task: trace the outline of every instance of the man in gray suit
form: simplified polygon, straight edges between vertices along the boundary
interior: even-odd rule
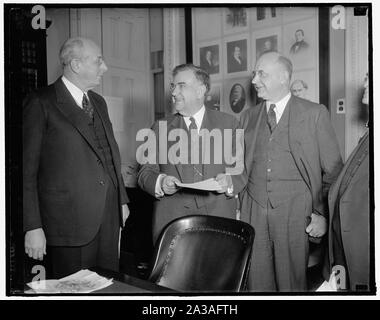
[[[252,291],[307,291],[306,273],[309,250],[309,237],[321,237],[326,233],[328,212],[327,203],[327,193],[330,185],[336,178],[342,166],[341,158],[334,130],[331,125],[329,113],[325,107],[291,95],[289,90],[293,64],[288,59],[272,51],[261,56],[255,65],[252,82],[259,96],[264,102],[244,112],[241,118],[241,124],[244,129],[245,147],[245,164],[248,176],[248,183],[241,195],[242,206],[241,211],[242,219],[252,225],[256,230],[249,278],[248,289]]]
[[[142,164],[138,174],[138,182],[141,188],[157,199],[154,204],[153,227],[153,236],[154,242],[166,224],[179,217],[196,214],[221,216],[234,219],[236,215],[236,200],[234,196],[240,191],[234,182],[235,176],[229,174],[234,166],[241,173],[243,169],[243,162],[242,151],[237,158],[234,165],[226,158],[225,144],[226,140],[224,133],[229,131],[232,135],[232,141],[235,141],[235,135],[239,125],[237,119],[228,114],[206,108],[204,104],[205,95],[210,90],[210,79],[208,73],[202,69],[191,64],[184,64],[176,67],[173,71],[173,81],[171,88],[174,105],[177,113],[155,123],[152,128],[156,139],[156,153],[154,162]],[[211,138],[209,146],[205,145],[203,138],[199,140],[199,153],[202,157],[198,162],[191,159],[193,143],[193,134],[202,136],[202,132],[209,132],[220,133],[222,138],[219,142]],[[178,183],[192,183],[206,180],[214,177],[221,188],[213,191],[204,191],[179,187]],[[170,155],[171,148],[175,145],[184,147],[190,153],[178,163],[173,162]],[[187,143],[183,140],[176,142],[169,138],[174,131],[182,132]],[[208,162],[203,156],[207,149],[211,154]],[[217,153],[224,151],[224,158],[218,160]],[[161,148],[163,140],[167,145],[167,150]],[[160,131],[163,126],[167,128],[167,132]],[[233,145],[231,149],[239,149]],[[159,161],[165,157],[167,161]],[[245,183],[239,183],[241,187]]]

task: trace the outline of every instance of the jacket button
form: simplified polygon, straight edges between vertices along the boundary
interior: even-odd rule
[[[99,183],[100,185],[104,186],[105,184],[106,183],[102,180],[100,180]]]

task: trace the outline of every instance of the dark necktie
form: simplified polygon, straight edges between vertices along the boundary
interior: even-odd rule
[[[201,162],[201,160],[199,164],[193,164],[193,172],[194,182],[202,181],[203,179],[203,167]],[[190,117],[190,122],[189,129],[190,133],[192,129],[193,129],[197,130],[198,128],[194,118],[192,117]],[[197,152],[194,150],[193,149],[193,143],[191,143],[193,152]],[[201,151],[201,148],[198,148],[199,152]],[[198,134],[196,137],[198,138]]]
[[[189,126],[189,130],[193,129],[197,130],[198,128],[194,118],[192,117],[190,117],[189,121],[190,119],[190,123],[191,122]]]
[[[87,94],[83,94],[82,105],[83,111],[91,118],[89,119],[93,119],[93,115],[94,111],[92,104],[89,101],[86,95]]]
[[[271,132],[272,134],[277,124],[276,115],[274,109],[276,106],[275,104],[271,104],[268,112],[267,119],[268,117],[268,122]]]

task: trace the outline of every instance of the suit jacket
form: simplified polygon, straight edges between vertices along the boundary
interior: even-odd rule
[[[236,219],[236,208],[237,204],[235,198],[213,192],[198,191],[190,189],[181,189],[173,195],[166,195],[154,202],[153,227],[153,240],[155,241],[165,225],[176,218],[194,213],[194,206],[206,208],[207,214]],[[141,188],[153,196],[155,196],[155,187],[158,176],[162,173],[178,178],[182,183],[184,180],[184,166],[181,164],[158,164],[159,150],[157,146],[157,151],[156,164],[145,164],[141,166],[138,175],[138,183]],[[207,108],[202,122],[201,129],[207,129],[211,131],[213,129],[232,129],[233,136],[231,141],[235,141],[235,132],[239,125],[238,121],[233,116]],[[223,156],[222,164],[217,164],[211,156],[209,164],[203,164],[203,180],[215,177],[220,173],[225,173],[228,166]],[[179,128],[186,130],[186,125],[181,115],[177,114],[159,121],[167,123],[167,131]],[[238,169],[239,175],[239,182],[235,188],[235,177],[231,175],[234,185],[234,193],[236,194],[240,191],[238,186],[243,185],[242,169]],[[152,127],[158,141],[159,125],[157,121]],[[240,162],[237,166],[243,167],[243,157],[241,152],[238,162]],[[175,142],[168,141],[167,149],[169,150]],[[211,140],[211,145],[210,150],[214,150],[213,140]]]
[[[330,185],[334,182],[342,167],[342,162],[336,137],[334,130],[331,125],[330,116],[327,110],[324,106],[293,96],[292,95],[286,107],[289,108],[289,141],[290,149],[296,165],[302,177],[309,189],[312,199],[311,208],[315,213],[328,217],[327,195]],[[253,160],[253,156],[261,118],[266,110],[266,105],[265,101],[260,104],[245,111],[241,117],[241,125],[245,131],[244,139],[245,141],[245,165],[248,175],[251,171]],[[242,220],[249,221],[249,212],[242,212]],[[245,193],[250,187],[249,181],[244,190]]]
[[[45,233],[48,245],[59,246],[79,246],[88,243],[96,234],[101,223],[106,199],[105,181],[106,177],[106,166],[104,157],[98,149],[85,114],[77,105],[60,78],[55,83],[32,94],[25,100],[23,114],[23,207],[24,231],[31,230],[42,227]],[[88,95],[103,124],[110,147],[118,180],[119,205],[120,219],[122,215],[121,205],[128,202],[120,171],[121,165],[118,147],[114,138],[112,127],[109,117],[105,100],[93,91],[89,91]]]
[[[333,259],[332,228],[332,222],[335,215],[339,215],[340,219],[341,232],[342,242],[348,270],[350,290],[357,290],[356,285],[366,285],[369,290],[369,281],[370,265],[369,252],[370,248],[369,239],[370,230],[369,223],[370,219],[369,214],[369,160],[368,147],[364,151],[362,160],[354,172],[354,173],[347,185],[341,186],[344,179],[347,174],[347,170],[356,155],[357,157],[361,144],[368,143],[369,135],[368,131],[350,156],[336,181],[331,187],[329,193],[329,208],[330,212],[329,227],[329,249],[325,267],[325,277],[328,278],[331,273]],[[339,203],[339,211],[335,210],[337,202]],[[345,191],[339,196],[341,187]]]

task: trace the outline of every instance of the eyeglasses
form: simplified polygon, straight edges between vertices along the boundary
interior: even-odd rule
[[[188,86],[190,86],[184,82],[180,82],[176,84],[174,83],[170,83],[169,88],[171,92],[174,92],[177,86],[178,86],[180,91],[181,91],[187,87]]]
[[[264,78],[268,77],[269,74],[263,71],[263,70],[259,70],[257,71],[253,71],[252,74],[252,78],[255,78],[257,76],[260,78]]]

